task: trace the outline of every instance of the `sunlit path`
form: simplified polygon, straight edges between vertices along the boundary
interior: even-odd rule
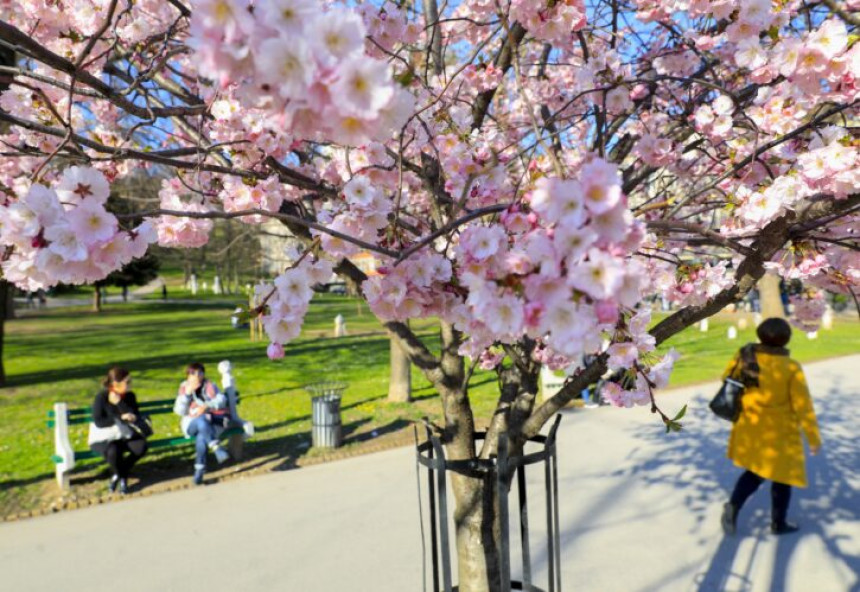
[[[741,518],[738,537],[724,540],[719,525],[719,509],[738,471],[723,456],[728,427],[709,415],[703,403],[716,387],[712,384],[672,391],[663,396],[667,409],[691,403],[684,433],[667,437],[646,408],[623,410],[603,408],[567,413],[559,429],[563,589],[581,592],[735,591],[840,592],[860,590],[860,447],[854,429],[859,425],[860,355],[807,366],[824,439],[823,453],[809,462],[811,488],[795,492],[790,513],[803,527],[798,535],[777,538],[767,534],[769,496],[764,491],[753,497]],[[33,519],[0,525],[0,569],[4,590],[181,590],[422,591],[415,469],[412,449],[405,448],[329,464]],[[535,541],[538,571],[546,550]]]

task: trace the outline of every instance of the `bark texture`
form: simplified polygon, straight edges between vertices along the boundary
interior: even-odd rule
[[[762,277],[758,284],[761,302],[761,313],[763,319],[775,317],[780,318],[785,318],[784,309],[781,298],[779,277],[774,274],[769,272]]]
[[[393,338],[390,342],[390,375],[388,395],[388,401],[393,402],[407,402],[411,401],[411,364],[409,358],[397,344]]]

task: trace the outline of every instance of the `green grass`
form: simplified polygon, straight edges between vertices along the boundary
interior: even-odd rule
[[[701,332],[697,325],[686,330],[667,341],[659,350],[662,352],[673,346],[682,354],[676,363],[670,381],[670,386],[681,386],[715,379],[723,372],[734,353],[745,343],[757,341],[751,315],[734,314],[721,314],[709,319],[709,331]],[[860,353],[860,324],[855,316],[839,317],[832,330],[819,330],[817,339],[811,340],[802,332],[795,330],[789,347],[792,357],[802,363],[837,356]],[[747,329],[739,330],[737,339],[729,341],[726,337],[729,325],[737,325],[737,320],[742,317],[748,320]]]
[[[341,403],[346,446],[359,446],[375,432],[381,435],[402,429],[427,414],[436,420],[442,410],[433,390],[421,374],[413,369],[414,404],[387,403],[389,341],[365,305],[347,297],[321,295],[312,302],[301,337],[286,347],[286,358],[272,363],[265,356],[266,342],[250,342],[248,330],[233,330],[228,319],[237,301],[222,297],[184,304],[153,301],[109,305],[98,315],[86,307],[41,311],[7,322],[5,360],[9,386],[0,390],[0,514],[31,508],[57,493],[49,458],[53,451],[52,431],[45,426],[46,413],[55,401],[66,401],[71,407],[89,406],[107,367],[114,364],[126,365],[134,375],[134,389],[141,400],[173,398],[187,362],[197,360],[206,364],[210,377],[218,379],[216,364],[226,358],[233,362],[235,378],[242,396],[241,415],[257,424],[257,436],[246,444],[246,458],[253,462],[277,462],[280,468],[292,467],[302,456],[319,454],[309,449],[310,401],[302,386],[320,380],[341,380],[350,383]],[[669,342],[683,353],[671,380],[673,386],[715,379],[737,347],[754,338],[750,327],[733,342],[724,338],[730,318],[719,316],[711,320],[711,330],[706,334],[693,327]],[[811,341],[799,333],[792,342],[793,356],[802,361],[853,353],[860,349],[860,323],[842,318],[833,331],[819,333],[819,340]],[[187,448],[153,452],[142,462],[145,470],[168,477],[190,470],[191,449]],[[487,422],[494,408],[497,389],[494,374],[477,372],[470,393],[476,418]],[[101,482],[102,462],[90,461],[76,471],[76,483]],[[178,420],[170,414],[154,417],[157,438],[178,434]],[[437,349],[436,328],[430,320],[411,324],[432,349]],[[331,337],[335,315],[344,315],[350,336],[337,339]],[[86,449],[86,426],[72,426],[74,449]]]
[[[101,314],[91,313],[87,307],[39,311],[38,316],[23,317],[6,323],[6,352],[7,387],[0,390],[0,515],[12,508],[28,509],[47,491],[53,491],[53,468],[48,459],[53,450],[53,434],[45,425],[46,413],[55,401],[65,401],[72,407],[89,406],[108,367],[118,363],[133,371],[134,389],[141,401],[174,397],[186,363],[196,360],[206,363],[208,376],[220,379],[215,367],[220,360],[231,359],[241,397],[240,414],[257,425],[257,436],[246,444],[246,458],[282,458],[285,468],[307,453],[310,427],[310,398],[302,386],[320,380],[341,380],[349,383],[342,400],[344,432],[347,446],[368,438],[372,431],[382,434],[397,430],[426,415],[436,417],[441,409],[428,382],[417,372],[413,372],[413,391],[418,401],[413,405],[387,403],[389,341],[365,305],[346,297],[323,295],[313,300],[301,337],[286,347],[286,358],[272,362],[265,357],[266,341],[250,342],[248,330],[232,330],[229,320],[234,305],[203,300],[193,304],[146,302],[107,305]],[[188,465],[191,453],[188,448],[149,454],[145,460],[167,471]],[[476,412],[489,416],[495,384],[491,377],[479,375],[473,380]],[[153,417],[158,437],[178,434],[178,418],[170,414]],[[345,316],[349,336],[337,339],[331,337],[335,315]],[[73,448],[86,449],[86,426],[72,426]],[[434,347],[436,330],[431,322],[412,325]]]

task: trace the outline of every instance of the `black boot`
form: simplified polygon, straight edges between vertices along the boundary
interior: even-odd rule
[[[790,534],[798,531],[800,526],[786,521],[771,521],[771,533],[775,535]]]
[[[736,525],[738,509],[735,505],[730,502],[725,503],[721,519],[721,523],[723,530],[726,535],[734,535],[736,531]]]
[[[119,483],[120,479],[119,475],[113,475],[110,480],[109,483],[109,492],[113,494],[116,490]]]
[[[126,495],[128,492],[128,488],[127,479],[123,477],[119,481],[119,491],[121,495]]]

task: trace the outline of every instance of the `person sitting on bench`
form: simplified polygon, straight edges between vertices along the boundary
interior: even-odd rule
[[[188,365],[186,369],[186,379],[180,385],[174,407],[174,412],[181,417],[181,429],[187,436],[196,438],[196,455],[194,467],[193,484],[201,485],[206,467],[206,450],[211,450],[220,464],[229,459],[229,454],[218,443],[216,428],[226,426],[230,418],[226,397],[213,382],[205,378],[205,368],[203,364],[196,362]]]
[[[131,378],[128,369],[116,366],[110,369],[106,378],[103,382],[104,387],[95,397],[92,410],[92,418],[96,428],[116,428],[122,423],[130,424],[135,422],[140,414],[135,394],[130,390]],[[119,487],[119,493],[125,495],[128,491],[127,478],[132,467],[146,453],[148,446],[145,437],[129,430],[131,437],[123,440],[118,433],[104,437],[112,439],[98,440],[98,435],[91,435],[91,449],[105,458],[112,472],[109,484],[109,491],[113,494]]]

